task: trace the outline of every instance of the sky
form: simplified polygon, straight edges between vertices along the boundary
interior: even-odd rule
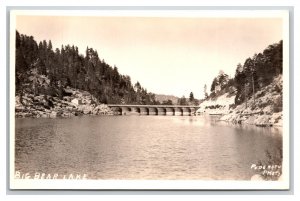
[[[203,98],[205,83],[209,92],[214,77],[222,70],[230,76],[234,77],[236,67],[238,63],[244,63],[245,59],[263,51],[268,45],[279,42],[283,37],[282,26],[282,20],[278,18],[206,18],[195,17],[193,18],[173,17],[133,17],[67,16],[24,16],[18,15],[16,19],[16,28],[21,34],[32,35],[37,42],[44,40],[51,41],[54,49],[68,44],[77,46],[80,53],[84,54],[87,46],[97,50],[99,57],[112,66],[117,66],[120,73],[131,76],[133,84],[137,81],[149,92],[161,94],[189,97],[191,91],[196,98]]]

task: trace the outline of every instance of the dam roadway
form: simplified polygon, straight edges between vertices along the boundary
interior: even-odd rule
[[[112,104],[108,104],[108,107],[111,108],[115,115],[156,115],[177,116],[189,116],[196,115],[196,111],[200,108],[200,106],[182,105],[130,105]]]

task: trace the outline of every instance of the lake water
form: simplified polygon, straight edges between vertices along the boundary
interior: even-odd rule
[[[266,158],[266,149],[272,155],[276,155],[282,147],[282,130],[275,128],[260,128],[253,126],[236,126],[216,121],[213,117],[203,116],[84,116],[66,119],[16,119],[15,146],[15,170],[24,173],[28,173],[32,176],[37,173],[43,173],[52,175],[81,175],[86,174],[87,179],[178,179],[225,180],[229,179],[238,180],[249,180],[254,173],[250,166]]]

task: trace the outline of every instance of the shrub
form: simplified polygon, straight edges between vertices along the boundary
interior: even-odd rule
[[[276,84],[274,90],[275,91],[279,93],[282,93],[282,86],[278,84]]]
[[[262,90],[261,92],[256,94],[256,98],[259,98],[264,96],[265,94],[264,90],[263,92]]]
[[[236,107],[236,105],[234,104],[230,104],[229,107],[229,109],[235,109]]]
[[[258,104],[259,109],[260,108],[264,108],[270,104],[267,102],[262,102]]]
[[[275,113],[280,112],[282,111],[283,102],[282,99],[282,96],[280,96],[274,100],[274,103],[273,108],[274,112],[277,112]]]

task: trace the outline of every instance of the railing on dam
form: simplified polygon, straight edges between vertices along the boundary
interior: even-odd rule
[[[157,115],[178,116],[187,116],[196,115],[196,111],[200,108],[199,106],[181,105],[124,105],[108,104],[108,107],[110,107],[116,115]]]

